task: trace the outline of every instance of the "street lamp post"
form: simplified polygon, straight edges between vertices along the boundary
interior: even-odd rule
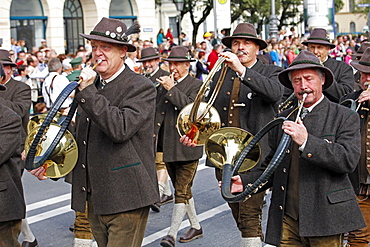
[[[176,6],[176,10],[179,12],[178,17],[179,24],[178,33],[178,42],[180,46],[181,44],[181,13],[184,7],[184,0],[173,0]]]
[[[275,12],[275,0],[271,0],[271,7],[270,24],[270,40],[274,38],[277,40],[278,36],[278,29],[277,24],[278,20],[276,15]]]

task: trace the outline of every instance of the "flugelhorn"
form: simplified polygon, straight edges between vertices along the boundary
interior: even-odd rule
[[[198,145],[204,145],[210,135],[215,131],[221,127],[221,120],[219,114],[216,109],[212,106],[218,95],[224,81],[228,67],[225,63],[226,57],[220,56],[212,69],[203,83],[193,103],[186,105],[180,112],[177,119],[177,129],[180,136],[186,135]],[[203,98],[207,95],[210,89],[210,84],[214,81],[212,81],[215,74],[219,69],[221,69],[219,78],[212,94],[209,98],[209,102],[202,102]]]
[[[25,164],[26,170],[32,170],[41,166],[45,167],[47,177],[58,178],[66,175],[73,169],[77,161],[78,155],[78,151],[77,144],[71,133],[67,129],[68,126],[74,114],[78,104],[75,100],[71,104],[69,112],[63,121],[59,122],[59,124],[51,123],[57,114],[60,107],[70,94],[82,81],[82,78],[81,80],[69,83],[63,90],[46,116],[41,122],[43,122],[31,130],[26,139],[25,146],[25,150],[27,154]],[[96,64],[91,68],[94,69],[102,60],[98,60]]]

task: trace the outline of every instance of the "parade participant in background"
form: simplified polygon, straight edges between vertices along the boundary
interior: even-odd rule
[[[354,80],[353,71],[351,67],[343,61],[338,61],[334,59],[329,56],[329,51],[336,46],[331,43],[327,37],[327,33],[325,29],[320,28],[316,28],[311,31],[308,40],[301,43],[307,46],[309,51],[315,54],[319,59],[321,64],[328,68],[333,72],[334,76],[334,81],[331,87],[324,90],[324,95],[330,100],[334,102],[338,103],[340,98],[345,95],[353,91]]]
[[[356,193],[358,202],[367,226],[357,230],[349,232],[348,237],[348,242],[349,246],[358,247],[362,246],[367,247],[370,242],[370,198],[369,200],[370,192],[370,173],[368,157],[370,157],[368,151],[370,147],[369,142],[369,119],[370,121],[369,112],[370,89],[369,91],[370,84],[370,48],[367,48],[359,61],[352,61],[351,64],[360,74],[360,80],[361,90],[354,92],[343,97],[342,100],[351,99],[358,101],[357,103],[361,105],[358,109],[357,113],[360,115],[361,137],[361,156],[357,168],[354,173],[349,175]]]
[[[168,233],[161,241],[161,246],[171,247],[175,245],[178,230],[183,219],[186,213],[190,222],[190,227],[184,235],[180,237],[180,242],[188,242],[200,237],[204,234],[197,218],[194,200],[191,189],[198,165],[199,160],[203,154],[202,146],[195,149],[183,146],[178,140],[179,136],[176,127],[176,123],[178,115],[181,109],[189,103],[193,102],[202,83],[197,79],[189,75],[190,60],[188,48],[181,46],[176,46],[172,48],[169,57],[164,59],[169,62],[171,76],[163,76],[156,80],[161,83],[157,91],[157,102],[155,122],[155,130],[154,135],[158,137],[157,148],[157,152],[163,152],[163,158],[175,190],[175,202],[172,215],[171,225]]]
[[[157,54],[156,50],[151,47],[145,48],[141,51],[142,57],[137,61],[143,63],[143,75],[150,79],[154,84],[158,90],[160,87],[160,83],[156,80],[162,76],[168,76],[169,72],[165,71],[159,67],[160,60],[161,56]],[[165,163],[163,161],[163,152],[156,152],[156,164],[158,183],[159,188],[160,202],[151,205],[151,209],[156,212],[160,212],[160,206],[173,200],[173,196],[171,190],[168,177],[168,174]],[[156,139],[156,146],[157,144],[157,137]],[[159,103],[157,101],[157,106]]]
[[[78,81],[78,79],[82,69],[82,59],[81,57],[77,57],[73,59],[68,63],[72,66],[72,72],[68,75],[66,76],[69,81]]]
[[[272,187],[272,196],[269,210],[265,242],[277,246],[298,246],[343,247],[343,234],[365,226],[348,174],[354,171],[360,156],[360,125],[358,116],[350,109],[330,101],[324,96],[323,91],[331,86],[334,81],[333,73],[327,68],[321,65],[319,59],[309,51],[301,51],[290,67],[279,74],[279,80],[286,88],[293,89],[298,100],[304,100],[303,105],[302,114],[296,122],[291,120],[297,119],[297,111],[290,109],[280,114],[290,119],[274,129],[270,135],[269,142],[271,151],[264,161],[260,170],[251,173],[234,176],[231,193],[241,192],[248,183],[253,183],[262,173],[272,158],[279,144],[283,132],[291,136],[292,142],[281,162],[268,182],[260,191]],[[304,99],[304,93],[308,96]],[[293,112],[292,117],[288,115]]]

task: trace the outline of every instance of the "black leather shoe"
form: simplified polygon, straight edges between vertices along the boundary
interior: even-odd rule
[[[153,203],[155,204],[151,204],[150,207],[154,212],[160,212],[160,205],[157,203]]]
[[[38,247],[38,244],[36,238],[32,243],[27,241],[23,241],[22,243],[22,247]]]
[[[160,245],[164,247],[174,247],[175,245],[175,241],[174,237],[170,235],[167,235],[163,238],[162,239]]]
[[[198,230],[194,228],[189,228],[191,229],[188,229],[184,236],[180,237],[179,243],[180,242],[189,242],[203,236],[202,228],[201,228]]]
[[[173,195],[171,194],[170,196],[164,195],[162,195],[161,199],[160,204],[163,205],[165,204],[173,201]]]

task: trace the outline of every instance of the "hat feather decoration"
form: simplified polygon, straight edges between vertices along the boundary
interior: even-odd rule
[[[129,35],[137,33],[140,33],[141,29],[140,31],[140,24],[137,22],[136,22],[131,26],[126,30],[126,31],[121,37],[123,41],[128,42],[129,40]]]

